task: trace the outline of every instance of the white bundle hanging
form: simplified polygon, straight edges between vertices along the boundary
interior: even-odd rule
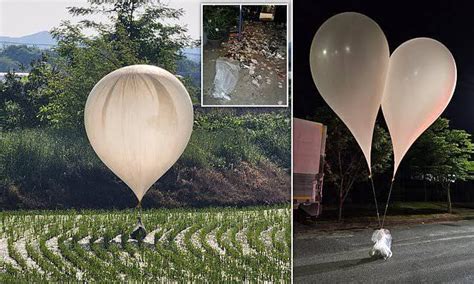
[[[374,245],[369,254],[370,254],[371,257],[383,257],[385,261],[386,260],[392,256],[391,246],[392,242],[392,237],[389,230],[387,229],[381,229],[373,231],[372,240],[374,243]]]

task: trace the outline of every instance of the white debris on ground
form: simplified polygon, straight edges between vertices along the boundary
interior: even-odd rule
[[[89,247],[89,243],[90,243],[91,236],[87,236],[81,239],[77,242],[78,244],[84,247]]]
[[[280,242],[285,242],[285,231],[282,229],[281,229],[277,231],[276,234],[276,240]]]
[[[7,235],[14,238],[13,247],[21,261],[17,262],[9,254],[5,230],[0,236],[0,273],[4,271],[7,263],[17,269],[19,273],[35,271],[42,274],[48,279],[53,276],[52,272],[56,273],[55,264],[43,267],[32,258],[26,250],[27,245],[32,245],[34,252],[43,253],[39,246],[39,240],[47,236],[46,247],[49,251],[59,258],[58,260],[65,269],[65,273],[73,273],[64,277],[77,278],[71,281],[94,281],[95,276],[87,271],[81,271],[77,263],[69,259],[69,254],[62,255],[64,251],[59,241],[65,239],[64,244],[67,251],[76,242],[82,247],[87,256],[84,260],[89,258],[100,261],[105,268],[118,262],[122,263],[115,280],[127,282],[136,279],[128,274],[129,269],[139,273],[143,273],[162,264],[153,263],[153,254],[158,253],[162,257],[161,250],[170,250],[176,252],[175,248],[187,255],[201,251],[203,261],[209,257],[219,257],[224,261],[235,261],[244,267],[249,264],[239,262],[239,255],[251,255],[257,253],[255,249],[250,247],[247,234],[249,229],[237,231],[235,226],[241,227],[243,222],[251,222],[258,218],[273,218],[277,215],[289,216],[288,210],[278,211],[274,209],[272,213],[262,210],[257,211],[247,210],[233,212],[231,220],[239,219],[234,226],[219,227],[223,224],[227,224],[228,212],[214,212],[208,220],[208,212],[180,213],[180,219],[189,215],[201,220],[205,217],[215,228],[209,232],[205,226],[194,229],[199,223],[187,223],[183,230],[176,232],[176,226],[172,224],[159,225],[155,224],[150,227],[155,229],[146,235],[144,242],[152,245],[139,248],[134,243],[124,248],[118,246],[104,247],[109,259],[114,259],[113,263],[106,260],[98,251],[91,248],[90,243],[102,243],[107,239],[110,244],[120,244],[122,240],[122,235],[106,235],[110,231],[99,229],[95,231],[88,229],[90,236],[78,230],[78,224],[64,223],[62,228],[58,225],[54,230],[57,235],[53,237],[51,233],[43,231],[46,235],[33,234],[26,228],[15,227],[17,235]],[[285,236],[284,228],[271,223],[272,228],[266,227],[259,236],[251,235],[267,243],[274,233],[277,240],[284,240]],[[201,275],[193,275],[191,271],[171,261],[165,263],[167,271],[178,271],[189,279],[200,279]],[[266,244],[265,248],[270,254],[265,256],[269,262],[287,272],[287,266],[277,253],[277,258],[273,257]],[[239,277],[235,278],[228,270],[222,272],[223,278],[232,281],[239,281]],[[162,278],[155,274],[152,278],[146,279],[163,283],[168,283],[170,279]],[[153,244],[158,236],[157,242],[162,242],[167,244],[157,248]],[[232,248],[238,251],[238,255],[230,254],[225,248]],[[209,254],[204,247],[210,247],[215,253]],[[176,216],[170,215],[170,222],[176,221]],[[27,271],[18,263],[26,263]],[[78,234],[85,237],[78,239],[73,235]],[[50,222],[58,224],[57,217]],[[223,232],[218,242],[217,234]],[[236,246],[233,242],[234,238],[238,242]],[[12,218],[11,223],[15,223],[16,219]],[[196,217],[196,213],[205,215]],[[71,251],[79,256],[78,252]],[[171,234],[175,237],[170,239]],[[95,228],[100,228],[96,224]]]
[[[8,252],[8,243],[7,239],[2,238],[1,240],[0,238],[0,258],[5,262],[12,265],[14,267],[18,269],[20,268],[16,261],[12,258],[10,256]]]
[[[65,259],[63,255],[62,255],[58,246],[58,236],[54,236],[45,242],[46,248],[62,260],[62,262],[66,264],[68,268],[74,269],[76,272],[76,279],[81,280],[84,273],[77,267],[73,266],[69,261]]]
[[[205,253],[205,249],[203,247],[201,243],[200,236],[200,232],[203,230],[201,229],[199,230],[198,230],[191,235],[191,241],[193,245],[193,246],[200,250],[203,253]]]
[[[244,21],[241,36],[237,33],[231,33],[228,38],[218,47],[207,44],[204,53],[204,74],[211,74],[204,77],[203,90],[209,98],[209,104],[246,105],[277,105],[277,101],[286,97],[287,75],[287,29],[285,24],[279,24],[272,22]],[[220,68],[218,63],[225,58],[238,68],[238,77],[230,74],[227,69]],[[224,83],[224,78],[234,79],[238,78],[236,85]],[[227,86],[223,92],[221,86]]]
[[[245,256],[246,255],[256,254],[256,251],[251,247],[250,246],[247,239],[247,228],[243,228],[243,229],[239,231],[236,235],[236,237],[237,241],[241,244],[242,248],[242,252]]]
[[[112,239],[111,240],[110,242],[115,244],[119,244],[121,243],[122,235],[120,234],[116,236]]]
[[[58,244],[58,236],[54,236],[45,242],[47,248],[54,254],[60,257],[62,257],[62,256],[59,249]]]
[[[155,234],[162,230],[160,229],[162,228],[158,227],[147,234],[144,239],[143,242],[151,245],[154,245],[155,239]]]
[[[178,249],[184,252],[186,252],[186,247],[184,241],[185,235],[191,228],[192,227],[188,227],[181,231],[176,235],[174,240],[176,244]]]
[[[165,240],[169,237],[167,236],[171,233],[172,229],[169,229],[165,231],[159,239],[158,242],[161,243],[165,242]]]
[[[267,249],[270,250],[273,248],[272,242],[272,238],[271,236],[273,228],[273,226],[269,226],[268,228],[260,233],[260,237],[264,244]]]
[[[259,87],[263,84],[271,85],[272,81],[268,75],[272,75],[276,73],[278,88],[283,88],[283,84],[286,79],[286,56],[287,51],[286,28],[286,24],[278,24],[271,22],[264,23],[264,22],[245,21],[243,25],[244,27],[240,40],[237,34],[231,34],[228,40],[222,44],[224,51],[226,57],[240,61],[242,68],[248,69],[248,73],[253,79],[252,84]]]
[[[226,58],[218,58],[216,61],[216,72],[214,80],[214,89],[212,95],[213,97],[228,100],[232,99],[228,96],[234,89],[238,81],[239,77],[239,72],[240,68],[237,61]]]
[[[210,246],[222,256],[225,256],[225,249],[221,248],[218,243],[216,238],[215,231],[218,229],[216,228],[208,234],[206,236],[206,241],[209,245]]]
[[[38,264],[32,259],[29,256],[26,249],[26,240],[25,238],[21,238],[16,242],[14,243],[14,247],[25,261],[27,265],[28,268],[37,271],[42,274],[44,274],[44,272]]]

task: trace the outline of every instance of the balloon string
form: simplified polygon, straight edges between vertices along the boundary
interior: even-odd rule
[[[394,178],[393,176],[391,183],[388,196],[383,217],[382,224],[381,228],[383,228],[388,207],[392,191],[394,182]]]
[[[142,210],[141,201],[140,199],[137,206],[138,210],[138,219],[141,220]]]
[[[378,206],[377,198],[376,195],[375,188],[373,180],[372,175],[369,175],[369,180],[370,178],[373,193],[375,205],[377,217],[378,224],[381,229],[382,227],[381,228],[380,216]]]

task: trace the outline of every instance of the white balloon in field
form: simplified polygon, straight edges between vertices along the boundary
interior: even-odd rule
[[[159,179],[177,160],[183,152],[190,138],[193,125],[193,107],[187,91],[181,82],[173,75],[167,71],[156,66],[142,65],[133,65],[116,70],[103,77],[94,87],[89,95],[86,103],[84,116],[87,135],[93,148],[101,160],[120,178],[132,189],[140,202],[151,185]]]
[[[402,159],[416,139],[438,118],[447,106],[451,99],[456,85],[457,74],[455,61],[451,53],[444,45],[437,41],[429,38],[415,38],[404,43],[397,48],[391,56],[388,74],[382,104],[382,109],[391,137],[394,153],[394,177]]]
[[[349,129],[360,146],[366,159],[370,172],[371,170],[371,149],[373,133],[376,119],[381,103],[389,60],[389,47],[385,36],[382,30],[373,20],[362,14],[351,12],[336,15],[327,20],[318,30],[313,39],[310,52],[310,66],[314,82],[322,97]]]

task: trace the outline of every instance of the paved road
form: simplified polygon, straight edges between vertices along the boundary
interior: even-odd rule
[[[294,242],[294,283],[345,283],[350,282],[363,283],[372,282],[409,283],[474,283],[474,220],[455,222],[397,227],[391,229],[393,238],[392,250],[393,254],[392,258],[388,260],[370,258],[368,253],[372,245],[370,241],[372,230],[347,231],[330,233],[306,233],[302,235],[295,235]]]

